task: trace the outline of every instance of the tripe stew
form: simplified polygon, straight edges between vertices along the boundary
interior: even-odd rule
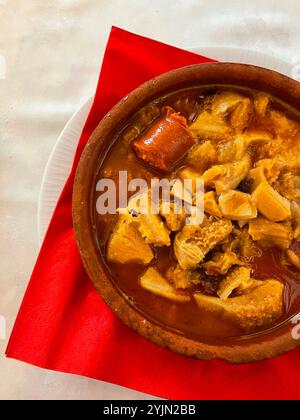
[[[297,111],[264,93],[235,87],[209,86],[178,91],[153,101],[132,117],[117,136],[101,164],[98,178],[112,178],[117,184],[120,170],[128,172],[128,182],[134,178],[143,178],[149,183],[152,178],[204,180],[204,219],[199,225],[187,224],[185,210],[176,215],[172,198],[169,203],[160,202],[159,214],[141,214],[129,203],[124,214],[100,215],[94,210],[95,237],[113,283],[128,301],[147,318],[169,329],[197,339],[204,337],[208,340],[238,337],[265,331],[281,324],[299,311],[300,301],[300,121]],[[168,203],[171,212],[164,211]],[[94,205],[98,196],[95,191]]]

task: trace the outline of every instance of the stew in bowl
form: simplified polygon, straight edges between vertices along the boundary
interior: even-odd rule
[[[185,68],[163,75],[139,88],[118,104],[99,125],[82,156],[74,187],[74,225],[81,254],[85,265],[100,294],[121,318],[147,338],[174,351],[200,358],[220,357],[235,362],[251,361],[273,356],[296,346],[298,342],[295,326],[300,303],[300,114],[297,109],[300,93],[299,83],[271,71],[251,66],[214,63]]]

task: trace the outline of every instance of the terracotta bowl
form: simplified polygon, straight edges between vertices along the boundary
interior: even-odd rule
[[[98,292],[104,300],[122,321],[140,334],[158,345],[184,355],[201,359],[221,358],[236,363],[255,361],[276,356],[300,345],[300,340],[293,339],[292,332],[293,324],[288,320],[266,333],[219,342],[215,344],[197,341],[159,326],[139,313],[114,286],[108,275],[97,245],[93,227],[92,214],[93,196],[100,161],[117,132],[131,116],[150,101],[167,93],[184,88],[203,85],[225,84],[246,87],[266,92],[298,109],[300,102],[300,84],[292,79],[270,70],[248,65],[224,63],[209,63],[180,68],[157,77],[143,84],[120,101],[101,121],[88,142],[82,154],[75,180],[73,195],[73,219],[77,242],[84,265]]]

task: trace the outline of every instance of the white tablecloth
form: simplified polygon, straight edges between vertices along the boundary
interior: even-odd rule
[[[300,0],[287,0],[283,2],[270,0],[228,0],[100,0],[0,0],[0,256],[0,320],[6,318],[8,338],[38,252],[37,223],[37,202],[43,170],[54,143],[67,120],[80,104],[94,92],[105,45],[112,24],[181,47],[206,46],[239,46],[277,55],[287,60],[293,60],[299,53],[300,24]],[[0,341],[0,398],[82,398],[135,399],[145,397],[139,393],[91,379],[45,371],[2,357],[8,339]]]

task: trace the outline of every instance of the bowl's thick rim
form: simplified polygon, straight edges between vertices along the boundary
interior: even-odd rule
[[[220,84],[242,86],[266,92],[295,107],[300,105],[300,83],[276,72],[256,66],[232,63],[208,63],[189,66],[173,70],[146,82],[130,93],[114,106],[100,122],[88,142],[82,154],[77,168],[73,190],[73,201],[72,205],[73,223],[76,239],[84,266],[100,295],[119,318],[126,324],[135,330],[142,336],[161,346],[183,355],[204,359],[220,358],[235,363],[251,362],[273,357],[292,349],[300,345],[300,340],[293,339],[291,334],[292,326],[286,324],[271,334],[264,335],[257,339],[242,340],[227,344],[209,344],[205,342],[200,342],[165,329],[146,318],[129,303],[121,293],[115,288],[108,275],[95,243],[91,220],[91,186],[95,185],[96,168],[100,158],[108,147],[118,130],[137,110],[153,99],[166,93],[182,88],[192,86]]]

